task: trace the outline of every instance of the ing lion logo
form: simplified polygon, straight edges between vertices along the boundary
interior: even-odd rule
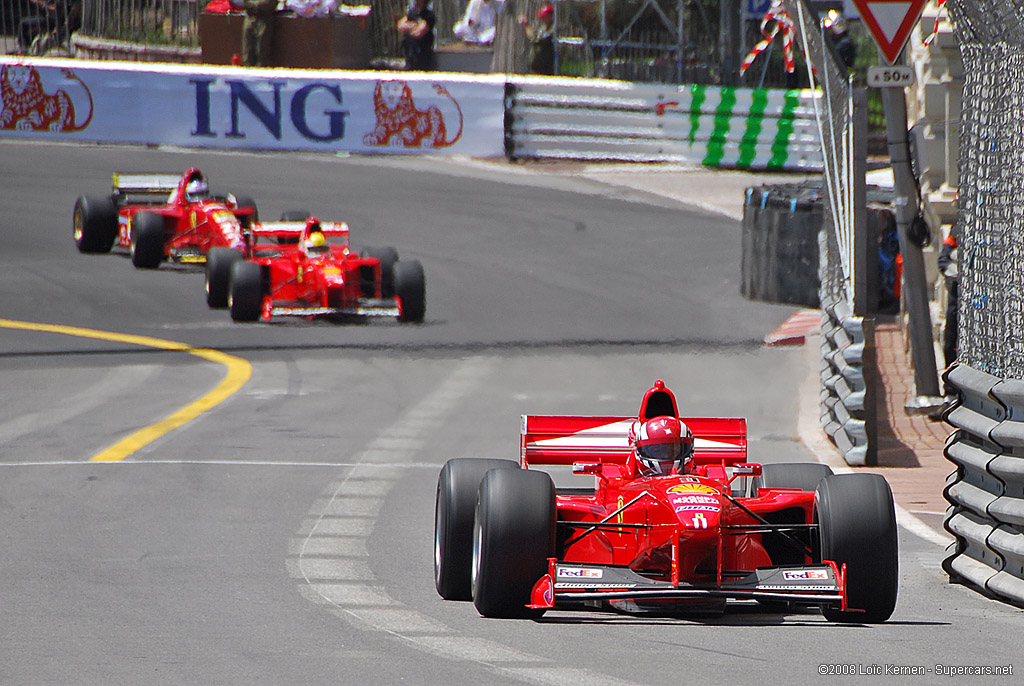
[[[374,89],[374,107],[376,118],[376,125],[373,131],[364,136],[364,144],[372,146],[391,146],[411,148],[435,148],[451,146],[461,137],[463,122],[461,107],[442,84],[432,84],[438,95],[449,97],[459,113],[458,131],[450,141],[446,138],[447,130],[442,112],[435,104],[419,110],[415,105],[410,86],[406,81],[391,81],[378,81]]]
[[[81,84],[89,98],[89,114],[84,123],[76,126],[74,105],[71,98],[65,90],[59,88],[54,94],[46,94],[39,73],[33,66],[21,64],[3,65],[0,71],[0,130],[70,132],[84,130],[91,122],[93,106],[92,96],[85,84],[69,69],[62,70],[65,77]]]

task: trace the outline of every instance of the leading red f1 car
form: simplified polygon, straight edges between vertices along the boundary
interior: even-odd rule
[[[115,245],[128,250],[133,264],[139,268],[157,268],[164,259],[185,263],[204,263],[210,248],[223,247],[241,250],[244,246],[244,233],[258,218],[256,206],[251,199],[232,195],[218,197],[211,195],[206,181],[199,169],[191,168],[179,176],[163,174],[113,174],[113,193],[106,196],[82,196],[77,199],[73,215],[73,236],[79,251],[85,253],[106,253]]]
[[[746,461],[746,423],[740,418],[679,418],[674,393],[660,380],[646,392],[637,417],[522,416],[520,460],[457,458],[448,461],[439,474],[435,511],[435,587],[443,599],[472,600],[478,611],[486,617],[536,617],[548,610],[582,608],[673,614],[723,612],[728,601],[754,601],[778,610],[799,607],[819,608],[829,621],[874,623],[886,621],[894,610],[898,584],[897,536],[892,492],[883,477],[871,474],[835,474],[825,465],[810,463],[755,464]],[[545,468],[570,467],[573,473],[593,480],[582,488],[556,488]]]

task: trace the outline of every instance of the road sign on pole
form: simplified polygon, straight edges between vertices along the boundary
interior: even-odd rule
[[[928,0],[852,0],[882,53],[891,65],[897,59],[918,20]]]

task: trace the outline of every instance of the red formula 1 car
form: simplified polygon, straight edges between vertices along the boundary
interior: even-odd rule
[[[107,196],[80,196],[76,202],[73,217],[74,238],[79,251],[86,253],[108,252],[115,244],[129,251],[133,264],[139,268],[157,268],[164,259],[185,263],[203,263],[210,249],[217,246],[244,249],[244,232],[258,219],[256,206],[250,198],[230,196],[213,197],[201,172],[193,167],[180,176],[161,174],[113,174],[113,193]]]
[[[219,250],[212,253],[207,272],[208,303],[220,304],[220,284],[225,283],[222,274],[228,272],[226,304],[234,321],[268,321],[277,316],[326,317],[369,316],[392,316],[403,322],[422,322],[425,314],[425,279],[422,267],[418,260],[399,261],[393,247],[358,254],[349,247],[349,227],[343,222],[321,222],[314,216],[302,222],[287,221],[254,226],[251,233],[252,244],[243,260]]]
[[[473,601],[478,611],[486,617],[535,617],[550,609],[594,608],[667,614],[723,612],[727,601],[760,604],[782,611],[792,607],[818,607],[830,621],[883,622],[894,612],[898,580],[897,535],[892,494],[884,478],[871,474],[834,475],[827,466],[815,463],[757,464],[746,462],[746,424],[742,418],[678,418],[674,394],[659,380],[645,395],[637,417],[523,416],[520,461],[465,458],[448,460],[439,475],[435,514],[435,586],[444,599]],[[649,436],[676,423],[692,439],[692,455],[664,473],[646,473],[655,444],[644,445]],[[583,488],[555,488],[551,475],[537,467],[568,470],[586,480]]]

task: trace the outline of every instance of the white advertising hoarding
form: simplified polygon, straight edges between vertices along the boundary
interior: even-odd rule
[[[157,144],[254,150],[315,150],[377,153],[430,152],[494,157],[504,153],[504,76],[324,70],[319,71],[0,57],[0,136],[10,137]]]

